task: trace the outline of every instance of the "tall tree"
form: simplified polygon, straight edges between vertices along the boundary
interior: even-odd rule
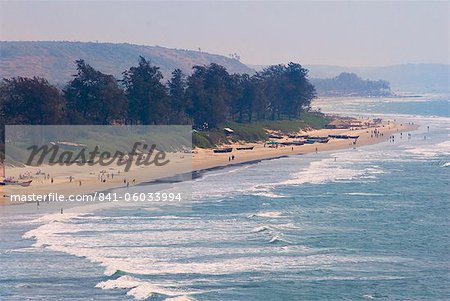
[[[47,80],[42,78],[36,77],[30,78],[16,77],[18,78],[4,79],[0,85],[0,115],[2,119],[2,124],[18,124],[45,125],[58,124],[63,121],[65,113],[65,101],[60,92],[57,88],[49,84]]]
[[[126,95],[128,99],[129,107],[128,115],[132,123],[149,124],[156,124],[167,123],[170,115],[167,89],[161,82],[163,76],[158,67],[154,66],[143,57],[140,57],[138,67],[132,67],[123,73],[123,83],[126,89]]]
[[[230,80],[230,76],[224,67],[213,63],[208,66],[194,66],[194,72],[188,79],[187,95],[192,103],[192,107],[189,112],[193,119],[196,126],[201,126],[206,123],[209,127],[215,127],[220,123],[225,121],[230,105],[230,96],[228,88],[228,84]]]
[[[82,60],[76,61],[77,69],[77,73],[72,81],[70,81],[64,90],[64,95],[67,101],[70,114],[71,121],[78,123],[109,124],[116,120],[123,120],[126,115],[126,110],[127,102],[123,91],[118,84],[117,80],[112,75],[108,75],[96,70]]]
[[[308,70],[304,68],[299,64],[290,62],[285,70],[286,83],[284,87],[285,103],[283,107],[285,112],[282,112],[290,118],[299,118],[300,113],[301,111],[309,109],[311,101],[316,97],[314,86],[309,82],[307,78],[308,74]]]
[[[172,72],[172,76],[168,83],[170,102],[170,110],[172,114],[171,122],[182,124],[186,124],[191,123],[187,115],[187,111],[189,110],[191,104],[189,100],[186,96],[186,92],[187,84],[186,77],[180,69],[176,69]]]
[[[266,68],[259,74],[263,81],[264,92],[268,99],[268,108],[270,112],[271,118],[273,121],[276,117],[280,118],[281,110],[283,103],[283,97],[285,81],[284,73],[286,68],[284,65],[281,64],[277,65],[273,65]]]

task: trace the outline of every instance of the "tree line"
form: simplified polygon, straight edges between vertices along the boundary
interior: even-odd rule
[[[375,81],[362,79],[354,73],[342,73],[337,76],[332,78],[318,79],[313,79],[312,82],[320,95],[351,95],[374,96],[386,96],[391,95],[390,84],[388,81],[380,80]]]
[[[179,68],[173,71],[170,79],[166,83],[158,67],[153,65],[141,56],[137,64],[122,73],[122,79],[100,72],[82,60],[76,60],[76,73],[63,89],[58,89],[43,78],[37,77],[29,78],[19,77],[3,80],[0,84],[0,124],[96,124],[100,125],[121,124],[191,124],[196,128],[214,128],[228,120],[245,123],[261,120],[292,119],[299,118],[301,112],[309,109],[311,101],[315,96],[315,89],[308,79],[308,71],[299,64],[273,65],[253,75],[245,74],[229,74],[225,67],[213,63],[207,66],[194,66],[192,74],[187,77]]]

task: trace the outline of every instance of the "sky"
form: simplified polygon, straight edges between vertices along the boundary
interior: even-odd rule
[[[5,41],[45,40],[86,41],[129,43],[144,45],[157,45],[172,48],[190,49],[225,55],[236,52],[245,64],[273,64],[294,61],[304,64],[350,66],[381,66],[408,63],[450,63],[450,1],[435,2],[419,1],[414,2],[400,1],[391,2],[379,1],[323,2],[291,1],[287,2],[251,1],[166,2],[146,1],[8,1],[0,0],[0,40]]]

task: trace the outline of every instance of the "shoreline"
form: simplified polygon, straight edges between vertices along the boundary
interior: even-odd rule
[[[136,179],[134,186],[139,186],[152,184],[181,182],[190,179],[194,179],[209,171],[240,165],[257,163],[266,160],[272,160],[288,156],[355,148],[387,141],[391,135],[413,131],[420,127],[416,124],[396,124],[391,122],[390,124],[383,124],[379,126],[356,130],[340,129],[324,129],[308,131],[308,135],[321,136],[335,134],[359,135],[356,144],[351,143],[352,139],[332,139],[327,143],[306,144],[299,146],[289,146],[274,148],[264,147],[262,142],[225,145],[234,149],[232,153],[213,153],[212,149],[195,149],[192,154],[192,166],[186,166],[180,170],[169,170],[164,173],[152,174],[144,168],[130,171],[125,176]],[[73,184],[68,183],[64,176],[70,175],[72,171],[66,171],[66,175],[61,175],[58,183],[38,183],[15,193],[19,194],[29,194],[49,191],[62,194],[74,188]],[[126,187],[121,179],[104,183],[100,183],[92,176],[82,180],[89,184],[77,187],[76,193],[86,195],[110,191],[114,189]],[[0,190],[1,194],[0,205],[16,205],[25,204],[31,202],[13,202],[7,197],[3,197],[5,189],[3,185]],[[254,146],[254,150],[246,150],[240,151],[234,150],[238,146]],[[375,128],[384,134],[378,137],[369,137]],[[234,160],[230,160],[231,155],[235,156]],[[179,177],[186,177],[184,180]],[[33,191],[28,190],[30,187]]]

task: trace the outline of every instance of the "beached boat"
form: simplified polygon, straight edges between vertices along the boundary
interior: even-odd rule
[[[330,139],[331,138],[325,138],[323,139],[317,139],[317,142],[320,143],[328,143]]]
[[[312,139],[306,139],[304,143],[307,144],[313,144],[317,142],[318,142],[318,140]]]
[[[296,139],[296,138],[299,139],[306,139],[311,137],[308,135],[294,135],[292,134],[288,136],[289,138]]]
[[[6,180],[0,182],[0,185],[15,185],[25,187],[30,186],[30,185],[32,182],[32,180],[23,181],[19,181],[10,179],[6,179]]]
[[[356,135],[330,135],[327,137],[337,139],[357,139],[360,137]]]
[[[235,149],[240,150],[253,150],[254,148],[254,146],[248,146],[246,147],[238,147]]]
[[[269,136],[267,137],[274,139],[283,139],[283,136],[281,136],[273,134],[269,134]]]
[[[303,141],[290,141],[286,142],[281,142],[280,144],[287,146],[296,146],[303,145],[306,143]]]
[[[232,149],[234,149],[230,147],[230,148],[214,149],[213,152],[216,153],[227,153],[232,152]]]
[[[326,137],[309,137],[311,138],[306,139],[305,143],[310,144],[317,143],[315,142],[320,143],[328,143],[328,142],[330,138]]]

